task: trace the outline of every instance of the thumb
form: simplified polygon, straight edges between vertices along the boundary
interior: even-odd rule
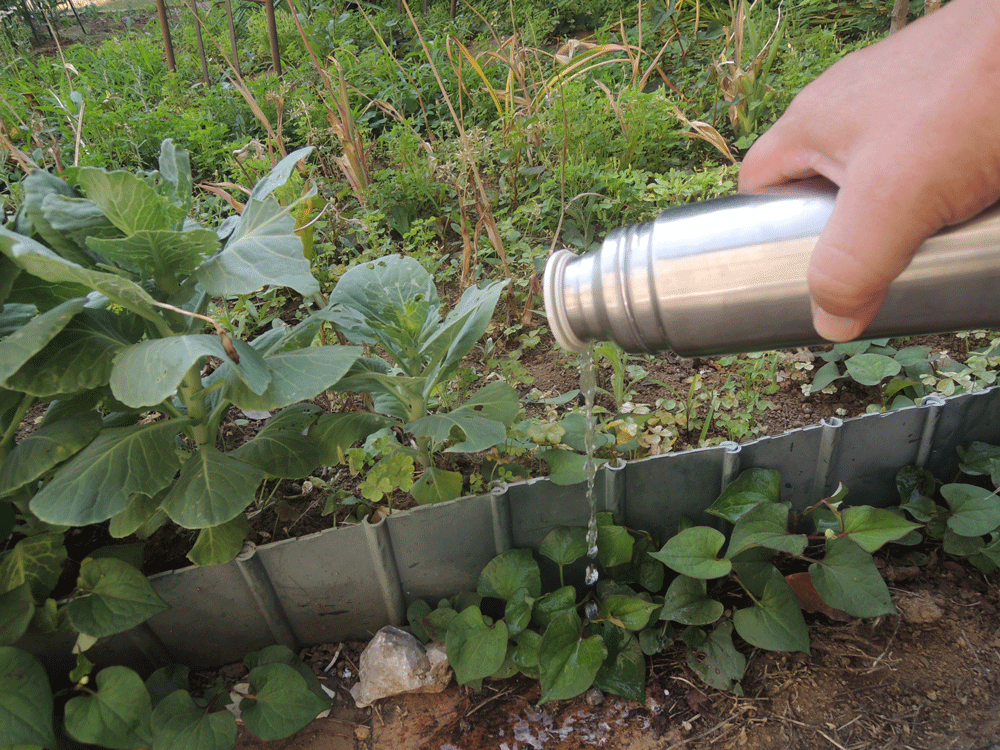
[[[846,341],[859,337],[873,320],[885,299],[889,285],[909,264],[914,254],[924,240],[941,226],[934,224],[933,212],[926,210],[918,195],[912,193],[908,198],[882,184],[862,184],[849,180],[840,188],[834,209],[812,253],[808,271],[808,282],[813,305],[813,323],[818,334],[831,341]]]

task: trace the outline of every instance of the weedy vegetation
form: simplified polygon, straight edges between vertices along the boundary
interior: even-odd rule
[[[191,10],[178,6],[171,19],[178,66],[168,71],[156,22],[146,11],[109,10],[122,30],[96,44],[70,44],[68,21],[48,2],[34,30],[0,0],[0,535],[0,742],[53,749],[65,739],[114,747],[229,748],[236,741],[228,688],[192,695],[184,666],[162,669],[145,679],[126,667],[97,668],[86,655],[97,641],[140,624],[166,607],[141,572],[141,542],[171,523],[194,540],[186,555],[193,565],[223,564],[241,552],[252,515],[270,504],[284,479],[321,491],[325,513],[345,522],[487,490],[490,484],[543,474],[564,485],[583,480],[586,423],[575,388],[556,393],[534,379],[524,361],[550,346],[541,311],[539,274],[552,247],[593,248],[612,227],[650,218],[665,207],[733,191],[739,157],[806,83],[840,56],[877,38],[889,24],[885,3],[814,0],[776,5],[757,0],[434,2],[280,3],[276,24],[284,74],[272,71],[267,24],[259,5],[237,3],[237,68],[221,3],[196,9],[208,53],[208,83],[203,80]],[[989,572],[997,568],[1000,513],[994,494],[973,481],[940,485],[920,469],[906,469],[896,508],[847,507],[842,492],[799,510],[780,500],[775,472],[742,474],[709,509],[728,530],[686,524],[666,541],[600,516],[597,557],[606,574],[594,592],[572,586],[586,548],[584,529],[558,528],[538,549],[508,551],[483,570],[477,591],[410,607],[410,624],[421,637],[443,639],[461,684],[521,672],[541,679],[543,702],[577,695],[590,686],[641,699],[646,656],[680,646],[707,685],[737,692],[746,662],[733,636],[760,648],[809,651],[803,610],[871,618],[893,610],[871,554],[919,556],[933,544]],[[817,356],[773,352],[720,360],[721,382],[698,370],[648,404],[636,395],[651,379],[651,361],[599,345],[603,390],[595,447],[600,464],[758,436],[778,384],[787,380],[823,393],[851,382],[879,389],[871,410],[897,408],[994,384],[1000,338],[952,360],[925,347],[882,341],[840,345]],[[240,702],[245,725],[264,740],[288,736],[330,704],[314,677],[289,650],[274,646],[247,657],[250,689]],[[72,641],[76,668],[53,683],[37,659],[15,645],[28,632]],[[963,448],[963,472],[1000,481],[997,448],[976,444]],[[119,542],[70,559],[68,534],[98,525]],[[252,416],[268,420],[250,439],[231,445],[228,427]],[[355,484],[336,487],[325,467],[342,467]],[[32,52],[47,34],[54,38],[51,55]]]

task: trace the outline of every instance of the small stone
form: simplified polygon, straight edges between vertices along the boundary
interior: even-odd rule
[[[369,727],[365,725],[357,725],[354,730],[355,736],[359,742],[363,742],[367,741],[371,733],[371,731]]]
[[[424,647],[416,637],[407,632],[391,626],[386,626],[380,630],[362,652],[359,661],[359,682],[350,690],[358,707],[363,708],[382,698],[405,693],[423,693],[442,692],[451,680],[451,670],[443,644],[431,643]]]
[[[601,705],[604,701],[604,695],[599,688],[594,687],[587,691],[585,698],[587,704],[594,707]]]

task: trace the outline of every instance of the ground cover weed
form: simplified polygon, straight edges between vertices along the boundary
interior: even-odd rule
[[[964,558],[988,575],[1000,566],[1000,498],[976,479],[983,475],[1000,482],[1000,448],[974,442],[959,449],[965,481],[941,485],[925,470],[907,466],[897,474],[898,503],[888,508],[847,504],[847,487],[801,510],[780,499],[780,474],[766,468],[743,471],[706,511],[725,522],[726,532],[686,521],[662,544],[646,533],[616,525],[609,513],[598,515],[598,561],[603,571],[595,589],[577,584],[588,547],[584,528],[564,527],[550,531],[536,552],[516,548],[498,556],[483,569],[475,592],[463,592],[436,604],[414,601],[407,614],[412,628],[421,639],[444,641],[459,684],[479,685],[487,677],[503,678],[518,672],[541,680],[541,702],[577,696],[592,686],[636,700],[645,698],[646,657],[674,647],[686,650],[688,667],[710,687],[741,694],[745,645],[769,650],[810,652],[805,614],[817,613],[839,622],[896,613],[888,589],[872,557],[876,553],[905,556],[911,565],[926,562],[929,548]]]

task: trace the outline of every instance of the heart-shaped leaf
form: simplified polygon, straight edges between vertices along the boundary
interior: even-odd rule
[[[745,640],[755,646],[769,650],[810,652],[808,630],[797,597],[778,570],[772,566],[762,595],[754,606],[734,611],[733,623],[737,632]]]
[[[731,557],[753,545],[757,545],[792,555],[800,555],[808,542],[805,534],[791,534],[788,529],[789,521],[789,508],[783,503],[767,503],[758,505],[745,513],[737,523],[732,533],[726,557]]]
[[[503,553],[491,560],[481,572],[477,585],[477,592],[483,596],[496,597],[509,601],[522,588],[526,589],[529,596],[537,599],[541,593],[541,573],[530,549],[513,549]]]
[[[900,363],[888,356],[866,352],[848,358],[845,362],[848,375],[860,384],[870,386],[878,385],[884,379],[898,374],[901,370]]]
[[[947,521],[948,527],[957,534],[970,537],[984,535],[1000,527],[1000,500],[995,493],[980,487],[964,484],[948,484],[941,487],[941,493],[951,508],[952,514]]]
[[[539,553],[561,565],[567,565],[587,554],[586,529],[579,527],[557,527],[548,533],[541,542],[539,549]]]
[[[78,593],[65,608],[70,621],[77,630],[94,637],[103,637],[128,630],[169,607],[155,592],[147,579],[140,571],[128,564],[114,558],[86,559],[81,566],[78,582]]]
[[[37,659],[23,650],[3,645],[0,649],[0,736],[5,743],[14,746],[22,745],[49,748],[56,747],[53,719],[53,698],[47,674]]]
[[[754,468],[743,471],[733,482],[731,482],[706,512],[724,519],[734,524],[750,510],[762,503],[777,503],[779,499],[780,485],[780,475],[777,471],[758,468]]]
[[[872,617],[896,613],[889,592],[871,556],[848,538],[837,538],[827,541],[825,556],[822,561],[810,565],[809,570],[816,589],[826,603],[855,617]]]
[[[78,741],[99,745],[106,748],[125,750],[138,747],[150,747],[152,743],[151,721],[152,711],[151,699],[140,676],[127,667],[113,666],[102,670],[96,676],[97,692],[71,698],[65,706],[65,723],[67,732]]]
[[[856,506],[843,510],[843,521],[844,533],[868,553],[873,553],[885,544],[900,539],[912,530],[919,528],[920,524],[912,523],[889,510],[865,506]]]
[[[446,645],[448,660],[455,672],[457,682],[462,685],[490,676],[500,668],[504,661],[507,651],[508,630],[505,622],[501,620],[491,626],[486,624],[479,607],[472,606],[463,610],[452,620],[447,632]]]
[[[720,619],[724,611],[722,603],[707,597],[707,581],[682,575],[673,580],[667,590],[660,615],[660,619],[673,621],[686,625],[708,625]]]
[[[717,530],[709,527],[696,526],[686,529],[668,540],[658,552],[649,553],[653,557],[677,572],[695,578],[707,579],[721,577],[727,575],[732,567],[729,559],[719,559],[718,554],[725,542],[725,536]]]
[[[305,679],[292,667],[284,663],[275,662],[258,666],[251,671],[248,677],[253,695],[242,703],[242,716],[247,727],[263,741],[271,741],[285,738],[298,731],[314,720],[319,713],[329,708],[329,701],[320,700],[310,689]]]
[[[582,637],[582,622],[574,610],[558,615],[547,627],[539,645],[538,657],[542,692],[539,706],[551,700],[572,698],[588,689],[594,682],[595,677],[608,653],[601,636],[596,635],[586,638]]]
[[[151,718],[153,737],[152,750],[231,750],[236,744],[238,730],[234,716],[228,710],[210,713],[203,708],[199,708],[185,689],[177,689],[158,702]]]

